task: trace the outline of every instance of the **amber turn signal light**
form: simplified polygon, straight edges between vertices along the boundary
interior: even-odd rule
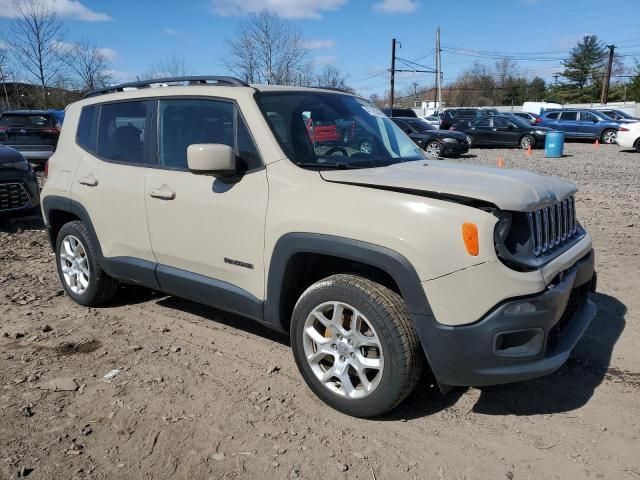
[[[478,229],[476,225],[471,223],[464,223],[462,226],[462,235],[465,246],[467,251],[469,255],[473,256],[477,256],[479,254],[479,250]]]

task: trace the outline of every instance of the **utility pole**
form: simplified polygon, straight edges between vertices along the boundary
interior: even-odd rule
[[[558,78],[560,75],[560,73],[556,72],[552,75],[554,77],[555,85],[556,87],[558,84]]]
[[[441,113],[443,108],[442,103],[442,72],[441,59],[440,36],[440,28],[438,27],[436,31],[436,73],[437,105],[437,110]]]
[[[607,68],[605,77],[603,83],[602,93],[601,98],[601,104],[606,105],[608,101],[610,81],[612,71],[612,67],[614,56],[615,45],[606,45],[609,50],[609,56]]]
[[[395,73],[396,47],[396,40],[394,37],[392,40],[392,56],[391,60],[390,79],[390,108],[393,109],[394,105],[394,95]]]

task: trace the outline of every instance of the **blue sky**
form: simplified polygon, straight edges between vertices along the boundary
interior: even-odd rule
[[[243,16],[260,8],[267,8],[298,25],[311,46],[310,57],[318,65],[333,64],[349,74],[349,82],[362,94],[382,93],[387,88],[391,38],[395,37],[402,43],[397,56],[434,67],[435,28],[440,25],[443,48],[443,70],[446,83],[477,61],[492,65],[496,60],[487,57],[509,54],[517,58],[519,71],[530,77],[538,75],[550,80],[553,73],[561,69],[560,61],[583,35],[596,34],[603,42],[616,44],[628,67],[633,65],[633,57],[640,59],[640,0],[448,0],[233,0],[189,0],[183,1],[141,0],[46,0],[55,6],[68,32],[69,42],[84,37],[93,39],[109,53],[116,76],[121,80],[129,80],[150,69],[154,61],[174,55],[182,56],[195,74],[227,73],[220,62],[225,54],[224,39],[232,36]],[[433,74],[401,74],[397,82],[399,90],[416,82],[424,84],[433,82]],[[6,34],[13,13],[12,0],[0,0],[0,30]]]

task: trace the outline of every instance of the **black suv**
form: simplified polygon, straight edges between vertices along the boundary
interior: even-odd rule
[[[19,111],[8,111],[1,114],[0,121],[0,145],[11,147],[21,152],[27,160],[37,164],[44,164],[55,150],[60,132],[60,126],[56,117],[55,112],[43,110],[23,110]]]
[[[0,146],[0,214],[11,213],[20,213],[25,211],[34,210],[39,206],[39,189],[36,176],[29,162],[25,159],[21,153],[11,148]]]
[[[418,117],[414,110],[410,108],[382,108],[381,111],[390,117],[405,117],[418,118]]]
[[[500,113],[497,109],[485,108],[466,107],[464,108],[455,108],[445,109],[442,115],[442,120],[440,125],[440,129],[447,130],[452,126],[462,122],[467,123],[470,121],[483,116],[499,115]]]

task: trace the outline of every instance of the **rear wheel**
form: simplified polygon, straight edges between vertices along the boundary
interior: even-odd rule
[[[640,153],[640,138],[636,140],[635,145],[636,152]]]
[[[90,235],[85,225],[80,221],[73,221],[63,225],[58,234],[56,244],[56,255],[58,272],[64,289],[69,297],[77,303],[86,306],[95,306],[108,301],[116,294],[119,285],[117,281],[108,276],[102,269],[98,262],[97,247],[92,244]]]
[[[616,139],[617,133],[615,129],[606,129],[602,134],[601,138],[601,142],[605,144],[611,144],[615,143]]]
[[[314,284],[303,293],[294,309],[291,326],[291,342],[296,363],[305,381],[313,392],[328,405],[344,413],[359,417],[371,417],[381,415],[398,405],[414,388],[421,374],[423,363],[423,356],[405,304],[399,295],[383,286],[362,277],[341,274],[329,277]]]
[[[425,150],[428,155],[435,157],[441,157],[442,155],[442,150],[443,152],[442,146],[439,142],[435,141],[431,141],[426,145]]]
[[[520,143],[520,148],[524,149],[528,149],[529,147],[533,148],[535,145],[535,138],[530,135],[526,135],[521,138]]]

